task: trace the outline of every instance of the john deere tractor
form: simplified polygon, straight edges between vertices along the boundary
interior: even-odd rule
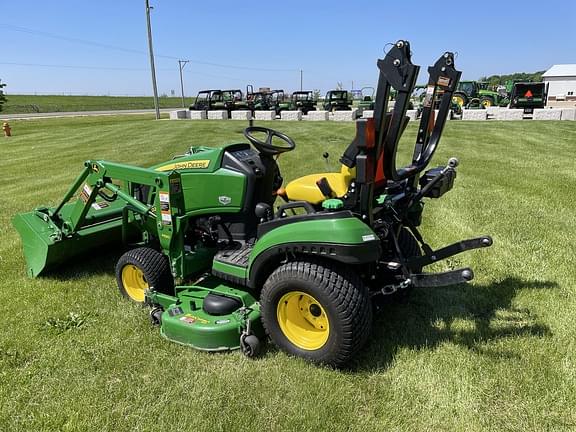
[[[487,89],[480,83],[476,81],[461,81],[453,96],[453,101],[462,107],[476,108],[474,107],[486,108],[492,106],[506,106],[510,103],[510,99],[504,94]]]
[[[181,155],[145,168],[101,160],[86,160],[83,170],[57,207],[39,207],[28,213],[16,215],[13,222],[22,239],[28,276],[37,277],[81,254],[122,242],[127,250],[116,263],[116,280],[120,293],[129,300],[149,306],[151,322],[158,325],[163,338],[204,351],[240,350],[250,357],[258,353],[261,341],[268,338],[285,352],[315,362],[338,366],[347,363],[370,338],[374,303],[379,298],[407,293],[412,289],[463,283],[474,278],[471,268],[459,268],[440,273],[424,273],[424,267],[469,249],[491,246],[492,240],[487,236],[466,240],[435,250],[425,242],[418,228],[422,218],[424,199],[438,199],[453,187],[458,161],[452,157],[445,166],[427,168],[438,145],[460,74],[454,67],[454,55],[446,51],[429,70],[429,94],[424,105],[411,163],[399,169],[396,165],[396,148],[407,123],[406,110],[420,68],[411,62],[409,43],[400,39],[378,63],[379,78],[373,119],[357,120],[356,135],[341,156],[341,171],[310,174],[284,186],[277,157],[296,148],[295,142],[283,133],[255,125],[244,130],[245,141],[218,147],[194,146]],[[438,115],[434,121],[432,102],[438,89],[443,92]],[[386,112],[391,89],[398,91],[393,112]]]

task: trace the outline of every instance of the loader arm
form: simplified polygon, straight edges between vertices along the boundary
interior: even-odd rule
[[[75,256],[104,245],[119,241],[126,242],[132,232],[141,232],[141,241],[148,241],[151,235],[157,238],[163,250],[169,251],[178,231],[175,227],[184,211],[180,174],[175,171],[165,172],[105,161],[90,160],[85,162],[85,168],[77,178],[60,203],[54,208],[40,207],[31,212],[16,215],[13,223],[23,239],[24,253],[27,263],[28,274],[34,277],[53,265],[59,264]],[[139,226],[141,230],[130,230],[133,225]],[[141,193],[142,189],[147,189],[147,193]]]

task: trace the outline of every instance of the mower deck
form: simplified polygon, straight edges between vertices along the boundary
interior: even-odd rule
[[[227,351],[241,348],[242,334],[252,334],[262,339],[264,334],[260,319],[260,308],[254,296],[248,290],[239,290],[224,284],[216,278],[209,277],[189,286],[177,286],[175,296],[152,292],[148,298],[149,302],[161,306],[164,311],[160,314],[155,316],[159,311],[153,310],[151,314],[153,318],[159,321],[161,335],[171,341],[203,351]]]

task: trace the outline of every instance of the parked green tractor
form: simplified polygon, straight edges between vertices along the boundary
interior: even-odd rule
[[[459,106],[464,108],[469,107],[481,107],[486,108],[492,106],[506,106],[510,103],[510,99],[504,94],[494,91],[488,89],[480,83],[476,81],[461,81],[454,93],[453,99]]]
[[[127,249],[116,265],[116,280],[122,296],[150,307],[150,318],[165,339],[205,351],[241,350],[248,356],[256,355],[266,334],[282,351],[319,363],[340,366],[351,360],[369,338],[375,300],[389,296],[405,294],[411,289],[463,283],[473,279],[472,269],[462,268],[439,273],[423,273],[422,268],[466,250],[490,246],[493,241],[487,236],[461,241],[434,251],[423,239],[418,229],[423,214],[423,199],[437,199],[452,188],[456,175],[457,159],[450,159],[445,167],[427,168],[437,148],[460,74],[454,67],[454,54],[445,52],[429,70],[429,97],[425,101],[411,164],[396,168],[397,145],[407,123],[406,110],[420,68],[411,62],[409,42],[400,40],[378,62],[379,78],[373,119],[360,119],[356,124],[356,136],[341,157],[341,172],[318,173],[299,178],[282,188],[283,181],[277,161],[280,154],[296,149],[295,142],[283,133],[255,125],[244,130],[246,141],[217,148],[201,146],[190,148],[185,154],[145,168],[101,160],[90,160],[57,207],[39,207],[30,212],[16,215],[13,222],[21,237],[28,276],[37,277],[79,255],[122,241]],[[438,115],[434,121],[432,102],[438,89],[443,93]],[[397,90],[395,109],[388,114],[387,106],[391,89]],[[274,209],[277,196],[283,201]]]
[[[323,109],[330,112],[347,110],[351,110],[352,100],[349,96],[347,90],[332,90],[327,92],[323,104]]]

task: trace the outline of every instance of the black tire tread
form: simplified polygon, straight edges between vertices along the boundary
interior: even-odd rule
[[[167,293],[174,287],[174,283],[167,257],[161,253],[154,249],[146,247],[140,247],[128,251],[119,258],[116,267],[116,278],[119,289],[123,296],[131,299],[123,288],[121,276],[122,269],[125,265],[130,264],[138,266],[143,272],[149,286],[160,292]]]
[[[359,276],[349,268],[338,266],[328,261],[310,261],[291,261],[279,267],[273,272],[264,285],[260,301],[262,305],[263,315],[262,321],[267,334],[273,339],[274,331],[270,317],[265,316],[264,310],[276,310],[276,304],[269,304],[273,301],[274,287],[279,281],[297,279],[311,282],[322,288],[331,300],[338,312],[338,318],[342,324],[342,342],[336,352],[332,352],[323,358],[309,358],[314,361],[338,367],[348,362],[362,347],[368,341],[372,320],[372,312],[367,288],[362,283]],[[271,318],[276,321],[275,312]]]

